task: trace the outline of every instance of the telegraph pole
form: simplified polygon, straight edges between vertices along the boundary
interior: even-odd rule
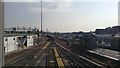
[[[42,41],[42,0],[41,1],[41,43]]]
[[[3,41],[4,37],[4,2],[3,2],[0,0],[0,68],[3,66],[4,66],[4,39]]]

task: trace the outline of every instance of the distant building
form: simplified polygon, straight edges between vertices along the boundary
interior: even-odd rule
[[[8,33],[18,33],[29,32],[29,33],[31,32],[35,32],[40,29],[36,28],[34,28],[28,27],[30,28],[22,27],[23,28],[17,27],[13,27],[11,28],[5,28],[5,31],[3,32]]]
[[[112,37],[111,48],[112,49],[120,51],[120,32],[116,34]]]
[[[78,38],[80,39],[77,39],[73,40],[71,47],[76,49],[79,50],[93,49],[97,47],[97,37],[95,35],[91,34],[82,34],[84,35]]]
[[[106,44],[103,45],[102,43],[102,46],[106,46],[110,46],[112,37],[112,34],[95,34],[95,35],[98,39],[99,43],[98,41],[98,45],[100,45],[101,47],[101,43],[105,42],[104,43]]]
[[[95,33],[98,34],[115,34],[119,32],[120,32],[120,26],[113,26],[115,27],[110,27],[103,29],[96,29]]]
[[[92,34],[85,34],[87,35],[83,35],[82,38],[84,42],[82,42],[86,48],[87,49],[92,49],[96,48],[97,42],[98,40],[96,36]],[[81,41],[81,38],[80,39]]]
[[[14,27],[12,28],[5,28],[5,32],[7,33],[10,32],[11,33],[16,31],[16,28]]]
[[[96,29],[95,33],[97,34],[101,34],[105,33],[105,29]]]

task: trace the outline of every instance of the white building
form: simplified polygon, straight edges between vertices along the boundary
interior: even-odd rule
[[[24,36],[14,36],[8,37],[4,37],[4,45],[5,53],[16,50],[20,48],[22,48],[20,47],[24,45],[26,47],[33,46],[34,44],[34,40],[33,39],[35,38],[34,35],[31,35],[26,37],[27,39],[24,38]]]

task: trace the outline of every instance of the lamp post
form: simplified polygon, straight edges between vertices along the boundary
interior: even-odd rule
[[[42,0],[41,1],[41,44],[42,42]]]
[[[3,2],[0,0],[0,68],[3,66],[4,66],[4,39],[3,41],[4,38],[4,34],[3,36],[4,32],[4,2]]]

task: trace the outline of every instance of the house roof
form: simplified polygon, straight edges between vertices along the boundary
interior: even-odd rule
[[[115,33],[114,37],[119,37],[120,39],[120,32],[116,34]]]

